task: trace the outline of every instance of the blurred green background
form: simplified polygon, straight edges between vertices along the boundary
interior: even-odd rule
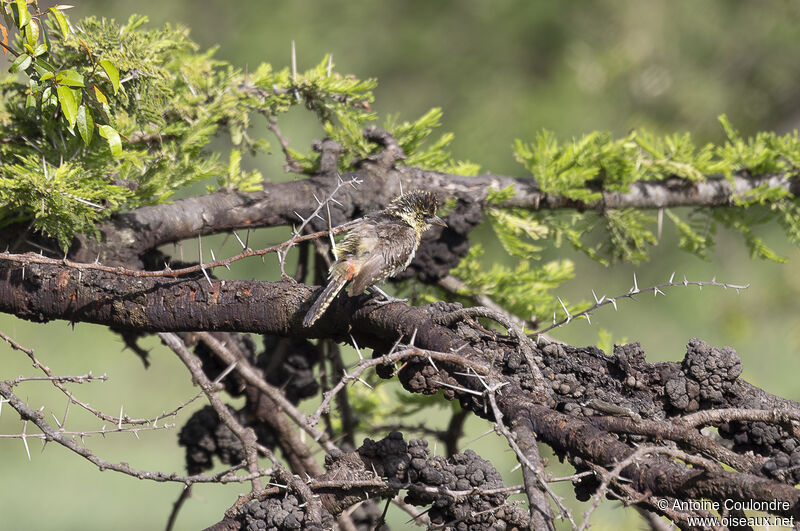
[[[133,12],[149,15],[152,25],[183,23],[202,47],[219,46],[218,57],[250,69],[265,61],[278,68],[289,64],[290,41],[296,42],[299,70],[309,68],[331,52],[338,72],[379,79],[374,110],[412,120],[436,105],[444,109],[443,131],[455,132],[454,157],[480,163],[484,171],[523,176],[510,151],[514,138],[528,140],[545,127],[564,139],[599,129],[620,135],[640,126],[662,133],[690,131],[699,142],[723,139],[717,116],[724,112],[743,133],[793,130],[800,120],[797,104],[800,4],[785,1],[563,2],[482,1],[314,2],[78,1],[69,14],[74,20],[90,14],[124,20]],[[649,295],[597,312],[591,323],[577,321],[554,335],[575,344],[596,344],[599,327],[610,331],[615,341],[641,341],[650,360],[680,360],[690,337],[735,347],[744,360],[744,378],[772,392],[798,401],[800,279],[796,273],[800,255],[775,232],[763,235],[789,262],[784,265],[751,261],[742,242],[724,232],[707,262],[676,250],[676,232],[668,223],[649,263],[602,268],[565,248],[548,250],[545,259],[567,256],[575,260],[577,276],[557,293],[572,301],[590,298],[590,288],[608,296],[628,292],[635,271],[640,288],[666,280],[673,271],[695,280],[718,280],[752,285],[740,294],[720,289],[675,289],[656,299]],[[0,513],[7,529],[143,529],[162,528],[181,486],[138,481],[112,472],[99,472],[84,460],[55,445],[30,441],[30,463],[19,439],[0,439],[0,468],[6,481],[0,492]],[[72,387],[79,397],[115,416],[122,405],[132,417],[152,417],[175,407],[196,392],[179,362],[154,339],[147,340],[153,364],[147,372],[116,336],[99,326],[56,322],[41,326],[1,315],[0,329],[30,348],[57,374],[107,373],[111,381]],[[85,438],[85,442],[97,455],[144,469],[182,472],[183,455],[176,444],[177,430]],[[176,529],[195,529],[215,522],[246,486],[200,486],[183,508]],[[295,149],[305,150],[321,133],[312,116],[295,109],[280,123]],[[493,461],[509,482],[521,481],[504,442],[492,434],[468,445]],[[43,383],[28,383],[17,390],[34,407],[43,406],[48,418],[64,416],[65,398]],[[642,525],[634,513],[606,501],[593,518],[595,529],[639,529]],[[0,343],[0,379],[36,374],[24,355]],[[249,264],[229,275],[245,278],[277,279],[275,262]],[[280,151],[276,155],[246,161],[272,179],[284,179]],[[6,404],[0,416],[1,434],[21,433],[20,420]],[[100,429],[98,422],[72,408],[67,429]],[[475,232],[491,257],[503,255],[489,230]],[[255,233],[252,246],[279,241],[286,233],[275,229]],[[220,256],[234,249],[220,237],[203,242]],[[472,420],[465,441],[489,430],[488,423]],[[425,417],[438,427],[447,423],[449,406]],[[406,528],[407,517],[394,508],[388,511],[395,528]],[[177,420],[178,427],[204,402],[198,399]],[[589,505],[572,502],[570,506],[579,518]],[[182,246],[185,257],[197,256],[193,242]],[[570,473],[551,459],[554,475]],[[569,484],[558,487],[566,499],[573,498]],[[274,142],[259,119],[255,129]]]

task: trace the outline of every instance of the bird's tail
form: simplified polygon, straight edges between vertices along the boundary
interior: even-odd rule
[[[334,299],[341,290],[347,281],[347,278],[343,275],[334,275],[328,284],[313,304],[305,316],[303,322],[303,327],[310,327],[322,316]]]

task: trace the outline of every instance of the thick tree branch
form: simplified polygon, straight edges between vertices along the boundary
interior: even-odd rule
[[[447,174],[405,166],[388,168],[367,162],[357,171],[343,175],[344,179],[356,178],[364,182],[357,188],[346,188],[336,197],[342,206],[331,210],[333,226],[383,207],[403,190],[418,188],[431,190],[443,198],[456,198],[468,203],[482,204],[490,191],[513,186],[517,194],[506,205],[534,210],[561,209],[599,210],[628,208],[651,209],[683,206],[716,207],[734,205],[734,199],[764,185],[785,190],[795,196],[800,194],[800,181],[785,174],[752,177],[744,172],[733,175],[731,181],[721,177],[712,177],[700,182],[677,178],[660,181],[644,181],[633,184],[628,192],[604,192],[601,200],[587,203],[541,192],[534,178],[519,178],[487,174],[475,177]],[[298,214],[307,217],[318,205],[314,197],[325,197],[337,183],[335,179],[321,175],[312,178],[289,182],[266,184],[264,191],[248,193],[225,191],[177,200],[173,203],[145,207],[113,216],[110,220],[99,225],[102,248],[92,239],[82,236],[70,254],[77,261],[92,261],[100,254],[104,263],[139,263],[135,257],[159,245],[204,235],[260,227],[299,224]],[[319,221],[317,229],[328,228]]]
[[[789,484],[765,476],[765,459],[737,458],[711,437],[702,442],[676,414],[714,407],[758,409],[797,408],[798,404],[772,396],[738,379],[740,363],[730,349],[715,350],[693,339],[683,364],[647,364],[636,346],[621,347],[614,357],[551,343],[536,353],[549,389],[545,396],[530,391],[537,387],[522,356],[518,338],[494,335],[484,329],[474,329],[465,337],[440,322],[459,307],[445,304],[416,308],[399,304],[373,305],[365,297],[340,299],[314,328],[304,329],[300,322],[315,292],[311,287],[285,282],[214,281],[210,287],[203,277],[196,279],[137,278],[96,271],[77,272],[65,266],[30,264],[24,269],[16,262],[0,261],[0,311],[39,321],[58,318],[137,328],[144,331],[207,330],[243,331],[348,340],[350,331],[361,345],[374,347],[376,356],[390,352],[396,339],[414,337],[414,346],[441,353],[434,364],[420,351],[419,361],[408,360],[397,374],[405,387],[412,392],[431,393],[441,391],[478,415],[493,417],[484,397],[483,374],[488,374],[503,386],[497,394],[497,404],[505,425],[520,433],[529,432],[575,462],[609,469],[631,456],[635,449],[626,439],[625,422],[594,420],[571,394],[583,384],[606,390],[620,389],[620,395],[606,395],[606,400],[640,409],[642,414],[679,428],[658,430],[656,423],[632,423],[627,433],[652,437],[654,441],[671,440],[740,469],[730,471],[693,469],[660,455],[640,458],[622,470],[622,476],[636,492],[682,499],[779,500],[789,505],[776,511],[780,515],[800,517],[800,493]],[[797,415],[753,416],[745,417],[762,419],[778,429]],[[695,382],[705,363],[722,371],[722,379],[710,374]],[[699,389],[713,402],[697,402],[683,390]],[[730,423],[719,426],[728,434],[744,427]],[[715,423],[726,419],[709,416],[704,422]],[[733,449],[741,457],[748,448]]]

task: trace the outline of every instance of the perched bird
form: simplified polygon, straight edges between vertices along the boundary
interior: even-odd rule
[[[445,222],[436,215],[437,205],[436,197],[428,191],[416,190],[397,197],[384,210],[367,215],[356,224],[337,247],[339,256],[329,272],[329,282],[305,316],[303,323],[305,327],[311,326],[326,310],[348,281],[352,281],[347,292],[349,296],[359,295],[368,288],[387,279],[406,269],[412,260],[419,245],[422,234],[433,224],[446,226]]]

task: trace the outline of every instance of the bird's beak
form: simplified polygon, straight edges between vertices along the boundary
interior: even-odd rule
[[[438,225],[443,227],[447,227],[447,223],[438,216],[433,216],[428,218],[427,217],[427,221],[432,224]]]

